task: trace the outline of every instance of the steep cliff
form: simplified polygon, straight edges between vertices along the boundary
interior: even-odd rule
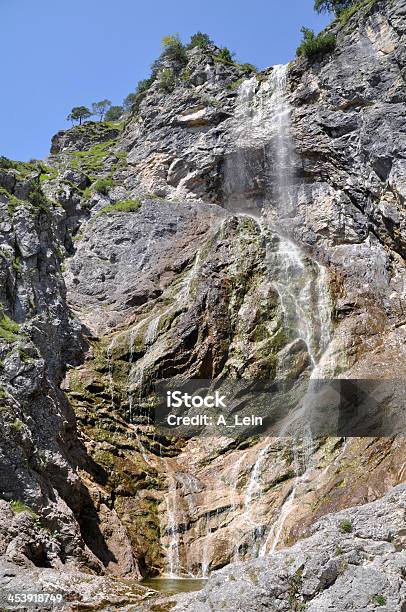
[[[222,61],[215,46],[188,50],[186,65],[168,64],[175,80],[167,92],[157,78],[131,113],[120,123],[89,123],[55,135],[46,163],[21,164],[3,161],[0,170],[1,244],[0,401],[4,424],[1,436],[1,505],[0,552],[6,564],[2,580],[19,565],[39,573],[69,568],[80,586],[80,570],[116,576],[118,594],[123,580],[158,574],[205,576],[235,560],[249,563],[241,569],[280,563],[290,552],[266,555],[306,535],[321,516],[375,500],[405,479],[404,437],[343,434],[311,438],[308,434],[241,439],[207,438],[177,440],[156,431],[151,422],[151,391],[157,379],[305,380],[309,378],[402,379],[405,370],[404,269],[406,172],[405,1],[366,2],[346,22],[338,20],[329,27],[338,39],[333,52],[253,74],[244,66]],[[377,414],[391,416],[398,398],[382,401],[374,397]],[[109,590],[109,578],[93,577],[94,582]],[[212,578],[210,589],[220,588],[221,578]],[[141,587],[134,587],[134,598],[143,597]]]

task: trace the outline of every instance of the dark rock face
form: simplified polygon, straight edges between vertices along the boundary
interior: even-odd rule
[[[280,140],[272,97],[272,68],[248,79],[240,67],[215,61],[216,48],[188,50],[188,63],[172,93],[164,93],[155,81],[135,112],[121,125],[92,123],[55,135],[47,168],[0,169],[0,404],[4,422],[0,443],[0,552],[5,569],[0,581],[19,586],[21,567],[33,581],[56,580],[61,568],[72,567],[72,584],[63,586],[75,602],[82,569],[129,578],[175,569],[195,573],[221,568],[237,558],[246,561],[217,572],[201,594],[178,599],[178,610],[255,609],[340,610],[345,585],[353,585],[343,605],[372,610],[380,595],[390,610],[403,610],[403,493],[394,493],[379,502],[362,507],[404,480],[404,439],[322,439],[314,442],[310,469],[304,442],[293,450],[287,441],[172,441],[158,434],[148,422],[150,388],[156,378],[228,376],[238,378],[308,377],[319,354],[308,338],[288,335],[280,283],[284,272],[306,279],[314,344],[321,343],[325,327],[332,326],[323,360],[323,375],[368,378],[402,376],[405,369],[404,294],[406,159],[405,120],[405,0],[377,1],[356,13],[344,27],[336,22],[337,48],[331,55],[311,63],[299,59],[289,67],[285,95],[288,144]],[[296,542],[323,515],[310,538],[271,556],[249,561],[256,551],[276,548]],[[86,604],[99,587],[102,593],[113,590],[111,579],[96,576],[87,582]],[[127,598],[118,580],[116,603],[130,605],[146,594],[137,589]],[[349,516],[355,528],[351,534],[341,534],[336,522]],[[280,183],[281,167],[289,176],[289,184]],[[339,515],[329,514],[355,505],[362,506]],[[251,217],[263,210],[266,222]],[[334,320],[320,316],[333,311]],[[171,558],[175,539],[178,555]]]

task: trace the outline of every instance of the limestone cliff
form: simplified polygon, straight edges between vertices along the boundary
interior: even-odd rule
[[[116,576],[117,597],[122,597],[122,580],[163,573],[203,576],[234,561],[248,562],[249,572],[274,572],[265,563],[288,563],[289,551],[266,556],[308,534],[322,516],[376,500],[405,479],[404,437],[284,437],[174,440],[156,431],[151,423],[151,389],[158,378],[305,380],[310,378],[402,379],[405,369],[405,199],[406,193],[405,80],[406,4],[404,0],[365,2],[347,21],[335,21],[329,28],[337,37],[335,50],[311,60],[302,59],[252,75],[244,66],[220,60],[215,45],[189,50],[185,67],[172,66],[175,80],[169,93],[155,80],[131,114],[119,123],[88,123],[57,134],[45,163],[0,163],[0,317],[0,402],[3,421],[0,449],[0,553],[4,561],[3,585],[10,573],[70,570],[75,579],[65,590],[80,584],[81,570],[110,577],[94,576],[94,589],[113,590],[110,576]],[[291,587],[302,603],[316,597],[329,609],[322,590],[336,581],[339,571],[307,592]],[[222,577],[213,579],[203,606],[178,609],[212,609],[206,601]],[[389,609],[403,610],[400,595]],[[134,586],[133,601],[142,596],[142,588]],[[247,609],[244,597],[231,605]],[[381,564],[373,571],[392,573]],[[398,406],[392,397],[387,414]],[[313,535],[308,546],[320,546]]]

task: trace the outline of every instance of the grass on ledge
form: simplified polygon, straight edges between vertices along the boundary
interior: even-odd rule
[[[97,217],[98,216],[109,213],[113,213],[124,212],[124,213],[135,212],[140,208],[141,204],[140,198],[133,200],[129,199],[127,200],[123,200],[107,206],[97,213]]]
[[[29,514],[32,518],[36,519],[38,518],[38,514],[34,512],[31,508],[19,500],[14,500],[10,501],[10,506],[12,510],[15,514],[19,514],[23,512],[25,512]]]
[[[16,341],[19,337],[20,325],[11,319],[5,314],[0,310],[0,339],[10,342]]]

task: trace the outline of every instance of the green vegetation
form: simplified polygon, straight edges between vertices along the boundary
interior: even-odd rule
[[[244,81],[245,80],[243,76],[235,81],[227,85],[227,89],[228,89],[231,91],[238,89],[238,88]]]
[[[300,57],[304,56],[310,59],[315,59],[324,55],[334,50],[336,43],[336,37],[332,34],[325,34],[321,33],[317,35],[310,29],[302,26],[301,32],[303,33],[303,39],[297,50],[297,55]]]
[[[339,527],[340,531],[343,533],[350,533],[353,531],[353,527],[351,521],[347,519],[344,519],[340,522]]]
[[[10,427],[13,431],[18,432],[19,432],[23,429],[24,425],[22,421],[20,419],[16,418],[11,424],[10,422]]]
[[[208,35],[199,31],[191,37],[190,42],[187,47],[188,49],[192,49],[196,47],[203,48],[203,49],[213,44],[213,42]]]
[[[11,169],[15,169],[15,162],[14,162],[6,157],[4,156],[0,156],[0,168],[6,170]]]
[[[18,514],[24,512],[28,513],[31,517],[36,519],[39,517],[38,516],[30,507],[25,504],[20,500],[14,500],[10,501],[10,507],[15,514]]]
[[[9,317],[0,309],[0,339],[5,340],[8,342],[13,342],[19,339],[20,325]]]
[[[110,178],[101,178],[103,179],[99,179],[92,185],[92,189],[98,193],[107,196],[110,190],[114,185],[114,181]]]
[[[78,106],[80,107],[74,107],[71,111],[67,117],[67,120],[72,122],[73,125],[76,122],[78,122],[80,126],[84,120],[87,119],[92,116],[91,112],[87,107],[83,106]]]
[[[112,105],[111,101],[107,99],[105,99],[98,102],[93,102],[92,105],[92,115],[98,116],[100,121],[104,121],[103,120],[108,110]]]
[[[233,59],[235,55],[235,53],[231,52],[227,47],[223,47],[217,55],[213,56],[214,60],[227,65],[234,65],[235,63]]]
[[[24,162],[12,160],[0,155],[0,168],[7,170],[12,169],[18,171],[21,176],[24,177],[34,172],[41,172],[41,163],[36,160],[32,160],[28,162]]]
[[[255,73],[257,72],[257,68],[252,64],[248,63],[243,63],[245,64],[239,64],[240,69],[244,71],[246,73]]]
[[[8,207],[7,205],[9,217],[12,217],[14,213],[16,208],[19,206],[24,205],[24,202],[13,195],[9,194],[8,195]]]
[[[12,262],[12,267],[16,273],[19,273],[21,269],[20,257],[19,259],[18,255]]]
[[[124,110],[123,106],[119,106],[115,105],[117,106],[111,106],[107,111],[105,117],[105,121],[110,121],[112,122],[119,121],[121,117],[124,112]]]
[[[42,165],[41,164],[41,168],[40,181],[41,183],[47,181],[55,179],[58,175],[58,171],[54,168],[50,168],[46,166]]]
[[[378,595],[374,597],[374,601],[376,605],[381,606],[387,605],[386,604],[386,600],[385,596],[381,595]]]
[[[176,83],[176,78],[174,72],[171,68],[164,68],[160,74],[159,85],[161,90],[169,93],[173,91],[175,87]]]
[[[109,213],[114,213],[123,212],[127,213],[131,212],[135,212],[139,209],[141,205],[141,201],[138,199],[133,200],[129,199],[127,200],[123,200],[107,206],[100,211],[97,215],[98,216]]]
[[[343,27],[348,23],[352,16],[363,8],[370,8],[374,4],[375,0],[361,0],[363,1],[358,1],[354,3],[350,6],[341,10],[338,14],[338,18],[341,25]]]
[[[125,112],[129,112],[133,109],[132,108],[136,102],[137,97],[137,93],[129,93],[123,101],[123,107],[122,107]],[[141,83],[144,83],[141,80],[138,84],[137,89],[139,88]]]
[[[151,75],[147,78],[139,81],[134,92],[128,94],[121,105],[112,106],[111,101],[107,99],[92,104],[92,113],[87,106],[74,107],[66,119],[80,125],[87,119],[93,115],[98,115],[101,121],[118,121],[123,113],[138,112],[142,101],[152,84],[158,80],[161,91],[172,92],[179,77],[182,81],[189,81],[190,73],[185,69],[188,59],[187,51],[196,48],[207,49],[214,44],[208,34],[199,31],[192,35],[188,45],[183,44],[178,34],[165,35],[162,40],[163,51],[151,67]],[[248,63],[238,64],[233,60],[234,54],[225,46],[212,58],[216,61],[238,67],[245,73],[250,74],[257,71],[254,65]]]
[[[181,41],[179,35],[177,34],[175,35],[168,35],[163,37],[162,41],[163,51],[160,56],[158,60],[159,63],[158,66],[160,68],[164,60],[168,60],[171,62],[177,62],[183,65],[187,62],[186,48]]]
[[[29,194],[28,199],[31,204],[37,212],[41,211],[49,213],[49,201],[40,189],[39,185],[35,185]]]
[[[345,10],[351,7],[358,2],[355,0],[315,0],[314,8],[318,13],[327,12],[331,12],[338,16]]]
[[[103,168],[104,161],[108,155],[112,146],[115,144],[115,140],[110,140],[105,142],[95,145],[89,149],[70,153],[72,160],[71,164],[73,168],[81,169],[84,173],[89,174],[100,172]]]

